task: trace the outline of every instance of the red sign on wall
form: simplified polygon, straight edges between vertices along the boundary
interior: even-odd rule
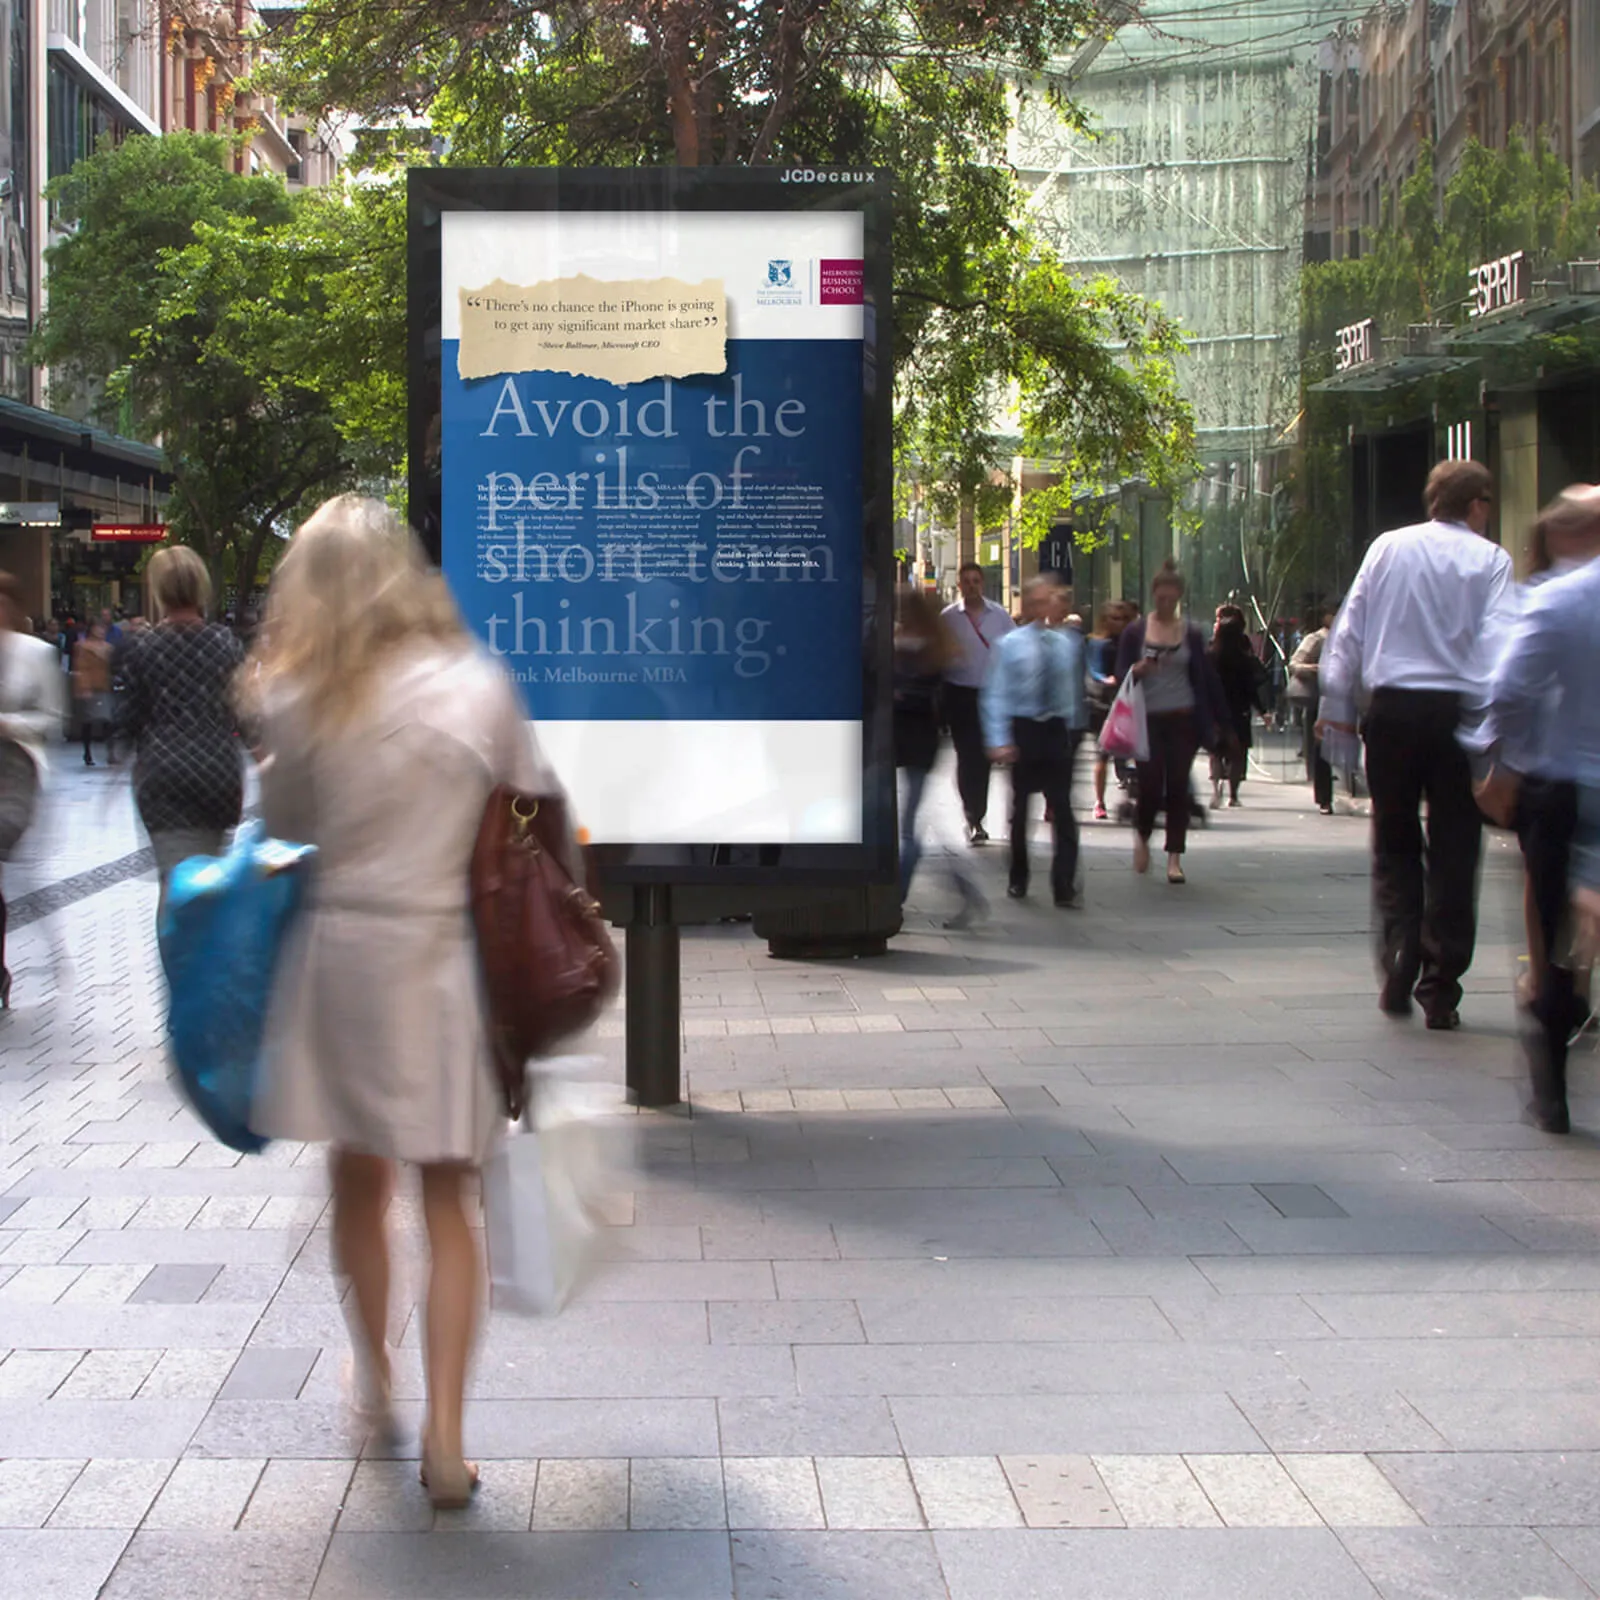
[[[167,525],[158,523],[136,524],[112,523],[100,524],[92,524],[92,541],[99,542],[155,543],[164,541],[167,535]]]

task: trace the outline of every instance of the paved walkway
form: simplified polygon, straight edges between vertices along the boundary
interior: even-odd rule
[[[125,794],[111,774],[76,771],[63,787],[66,833],[39,864],[34,920],[14,936],[18,1011],[0,1021],[0,1401],[0,1593],[23,1600],[549,1597],[1176,1600],[1521,1600],[1600,1593],[1600,1155],[1587,1135],[1555,1141],[1518,1124],[1510,994],[1518,941],[1515,863],[1497,843],[1485,877],[1483,937],[1458,1036],[1380,1017],[1368,960],[1363,821],[1312,813],[1305,791],[1258,783],[1193,844],[1187,888],[1131,877],[1122,830],[1088,827],[1086,912],[1004,901],[998,849],[979,856],[1000,910],[982,933],[940,933],[937,883],[886,961],[778,965],[743,928],[717,928],[685,943],[686,1028],[692,1109],[639,1117],[641,1168],[610,1237],[617,1262],[583,1300],[549,1323],[494,1317],[475,1377],[468,1432],[486,1487],[471,1511],[434,1518],[405,1459],[389,1460],[354,1427],[340,1399],[345,1332],[329,1267],[319,1154],[284,1144],[242,1161],[205,1139],[165,1081],[152,900]],[[407,1422],[418,1417],[416,1217],[404,1207],[409,1256],[393,1318]],[[1593,1057],[1583,1057],[1575,1120],[1600,1127]],[[594,1044],[619,1077],[616,1022]]]

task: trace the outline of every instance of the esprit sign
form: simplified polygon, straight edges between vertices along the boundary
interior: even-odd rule
[[[1373,360],[1373,319],[1368,318],[1337,330],[1335,337],[1336,371],[1345,371]]]
[[[97,523],[92,525],[91,536],[94,542],[153,543],[165,541],[167,533],[166,524],[154,523]]]
[[[1521,304],[1527,297],[1527,260],[1524,252],[1518,251],[1473,268],[1471,274],[1473,286],[1469,307],[1469,316],[1474,319]]]

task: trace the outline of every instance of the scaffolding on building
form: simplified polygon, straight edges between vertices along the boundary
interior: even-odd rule
[[[1236,594],[1253,602],[1263,622],[1278,607],[1271,550],[1284,500],[1282,488],[1300,409],[1300,281],[1328,43],[1373,9],[1370,0],[1144,0],[1059,70],[1053,79],[1088,116],[1087,132],[1067,126],[1040,94],[1020,94],[1010,153],[1040,232],[1073,271],[1089,278],[1103,274],[1161,306],[1185,327],[1190,348],[1178,367],[1183,389],[1195,411],[1198,453],[1205,464],[1181,536],[1170,517],[1152,533],[1144,514],[1097,566],[1087,588],[1141,589],[1154,556],[1175,551],[1193,566],[1199,604]],[[1080,605],[1100,598],[1080,591]]]

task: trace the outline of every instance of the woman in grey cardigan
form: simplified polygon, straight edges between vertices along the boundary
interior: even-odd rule
[[[1150,751],[1148,759],[1139,762],[1135,828],[1134,867],[1141,874],[1149,869],[1149,843],[1158,812],[1164,812],[1168,883],[1186,883],[1183,863],[1191,801],[1191,772],[1197,750],[1226,747],[1233,738],[1228,707],[1199,627],[1178,614],[1186,583],[1176,565],[1168,559],[1151,580],[1151,611],[1123,631],[1119,641],[1117,672],[1118,686],[1131,675],[1144,686]]]
[[[462,1398],[481,1290],[481,1273],[467,1211],[468,1188],[504,1124],[490,1052],[469,902],[469,863],[485,802],[496,783],[550,795],[560,788],[540,758],[517,691],[501,668],[468,637],[442,578],[426,565],[408,529],[379,501],[347,494],[325,504],[297,533],[274,576],[259,646],[243,680],[261,733],[263,819],[272,834],[318,847],[315,878],[283,957],[268,1020],[263,1087],[252,1122],[265,1136],[332,1143],[335,1265],[352,1281],[352,1332],[365,1409],[379,1428],[390,1428],[389,1255],[384,1221],[400,1161],[418,1165],[431,1260],[424,1349],[428,1402],[421,1449],[423,1480],[437,1506],[460,1506],[476,1488],[476,1469],[463,1460]]]

